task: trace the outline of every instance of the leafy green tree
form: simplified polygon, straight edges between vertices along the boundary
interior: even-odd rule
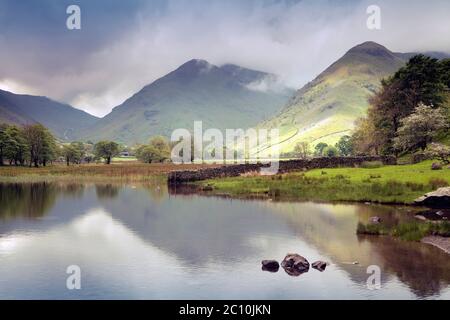
[[[431,107],[423,104],[419,104],[414,113],[401,120],[401,126],[398,131],[397,136],[394,140],[394,147],[402,151],[414,151],[418,149],[425,150],[428,144],[432,142],[435,137],[443,130],[448,128],[448,122],[447,117],[441,109],[434,109]]]
[[[160,155],[160,151],[153,146],[149,145],[143,145],[137,149],[136,154],[137,159],[141,161],[146,163],[159,162],[161,161]]]
[[[141,161],[147,163],[158,162],[162,162],[170,158],[170,144],[165,138],[160,136],[156,136],[150,140],[149,145],[143,145],[137,148],[136,153],[136,157]]]
[[[336,157],[338,155],[338,151],[335,147],[331,146],[327,146],[323,151],[323,155],[327,157]]]
[[[4,124],[0,124],[0,166],[3,166],[4,164],[4,160],[5,150],[7,146],[9,138],[8,134],[7,136],[7,131],[8,125]]]
[[[328,147],[328,144],[322,142],[318,143],[315,147],[315,153],[313,153],[317,156],[322,156],[324,155],[323,150],[324,152],[324,149]]]
[[[394,144],[398,131],[403,124],[401,120],[414,113],[417,106],[422,103],[436,109],[444,106],[446,98],[446,88],[448,89],[447,79],[449,67],[446,62],[440,62],[436,59],[431,58],[423,55],[416,55],[410,59],[406,65],[400,69],[391,77],[382,81],[380,90],[369,100],[371,105],[369,108],[367,116],[367,123],[361,122],[361,124],[371,131],[362,132],[362,127],[355,130],[354,139],[356,151],[359,152],[362,146],[366,153],[387,154],[396,154],[398,149]]]
[[[446,86],[448,92],[449,89],[450,91],[450,59],[445,59],[441,61],[440,66],[441,75],[443,84]]]
[[[119,145],[116,143],[112,141],[101,141],[97,143],[96,143],[94,147],[94,153],[97,158],[102,158],[105,160],[106,164],[110,164],[113,157],[119,154]]]
[[[10,161],[10,165],[14,163],[16,166],[20,165],[24,165],[27,151],[27,146],[25,138],[23,134],[23,130],[15,125],[7,126],[6,132],[9,138],[7,145],[5,149],[5,157]]]
[[[340,155],[344,156],[348,156],[352,154],[353,152],[353,144],[352,137],[348,135],[344,135],[346,136],[341,137],[339,141],[336,143],[336,147]]]
[[[33,125],[27,125],[23,127],[23,133],[29,153],[29,158],[30,168],[33,164],[36,168],[41,164],[46,165],[48,161],[52,161],[56,154],[56,143],[55,139],[48,129],[40,124],[35,124]]]
[[[171,153],[170,149],[170,145],[167,139],[161,136],[157,136],[153,138],[150,141],[149,145],[153,147],[157,150],[159,154],[160,162],[162,162],[170,158],[170,153]]]
[[[72,142],[72,143],[68,145],[64,145],[62,151],[62,155],[65,159],[68,167],[71,163],[75,164],[79,164],[81,163],[83,159],[85,154],[84,147],[83,143],[79,142]]]

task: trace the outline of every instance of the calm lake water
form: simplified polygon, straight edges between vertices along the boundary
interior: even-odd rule
[[[404,242],[386,237],[362,237],[355,234],[358,221],[367,222],[372,215],[378,215],[390,224],[413,217],[408,208],[367,205],[298,203],[254,200],[239,200],[169,192],[165,186],[151,186],[76,184],[0,184],[0,299],[297,299],[450,299],[450,256],[426,244]],[[288,252],[300,253],[310,261],[323,260],[330,264],[323,273],[313,269],[297,277],[291,277],[281,268],[276,274],[261,271],[261,259],[274,259],[281,261]],[[380,290],[367,290],[367,267],[371,265],[378,265],[382,272],[382,285]],[[81,290],[66,289],[67,269],[71,264],[81,267]]]

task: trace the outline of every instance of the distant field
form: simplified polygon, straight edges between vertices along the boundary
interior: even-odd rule
[[[115,162],[134,162],[138,161],[136,157],[114,157],[112,160],[113,164]]]
[[[170,163],[152,164],[146,164],[130,161],[124,162],[114,162],[110,165],[100,164],[87,164],[66,166],[62,164],[58,164],[37,168],[8,166],[0,167],[0,181],[13,182],[26,182],[56,180],[109,180],[140,181],[151,180],[158,176],[163,176],[170,172],[180,170],[194,170],[205,167],[213,167],[216,165],[191,164],[193,165],[175,165]]]

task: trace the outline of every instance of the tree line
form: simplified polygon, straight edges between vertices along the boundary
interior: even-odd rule
[[[72,164],[90,163],[94,161],[102,161],[106,164],[111,164],[113,158],[119,155],[124,148],[119,144],[113,141],[100,141],[94,144],[93,142],[81,142],[77,141],[69,143],[62,143],[57,140],[47,128],[40,124],[33,124],[20,126],[5,124],[0,124],[0,166],[6,164],[18,166],[26,166],[35,167],[44,166],[57,160],[65,162],[68,166]],[[170,157],[170,143],[163,137],[158,136],[151,139],[148,144],[134,147],[136,158],[145,163],[162,162],[167,161]]]

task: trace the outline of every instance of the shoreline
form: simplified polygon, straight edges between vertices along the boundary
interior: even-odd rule
[[[441,250],[450,255],[450,238],[438,236],[427,236],[422,239],[421,242],[422,243],[431,245]]]

